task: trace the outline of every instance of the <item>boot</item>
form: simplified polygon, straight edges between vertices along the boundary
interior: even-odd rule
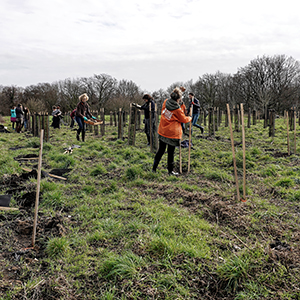
[[[77,131],[76,138],[79,142],[80,140],[79,136],[81,131],[80,127]]]
[[[155,173],[159,163],[159,161],[155,160],[154,161],[152,171]]]
[[[82,133],[82,140],[84,143],[85,139],[85,130],[83,130]]]

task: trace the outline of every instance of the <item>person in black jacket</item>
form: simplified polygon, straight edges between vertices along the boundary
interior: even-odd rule
[[[197,124],[197,121],[199,117],[200,111],[200,105],[199,100],[195,98],[193,93],[190,92],[189,95],[188,95],[190,100],[188,110],[187,108],[187,113],[191,112],[190,111],[191,106],[193,107],[192,112],[192,129],[194,125],[195,126],[201,130],[201,134],[203,134],[205,128]]]
[[[60,128],[60,119],[61,115],[60,106],[53,106],[52,109],[53,107],[52,116],[53,116],[52,121],[52,126],[55,128]]]
[[[30,113],[28,108],[26,107],[24,107],[24,124],[25,132],[28,128],[28,127],[29,113]]]
[[[21,129],[23,125],[23,117],[24,111],[23,113],[22,105],[20,104],[18,104],[15,110],[16,114],[16,132],[20,133]]]
[[[144,131],[147,137],[147,144],[149,147],[150,143],[150,127],[152,127],[152,145],[153,145],[155,130],[156,132],[155,123],[155,104],[152,97],[148,94],[145,94],[142,99],[146,102],[141,106],[137,104],[133,103],[132,105],[136,107],[141,110],[145,110],[144,111],[145,120],[144,118],[145,127]],[[153,124],[150,124],[150,104],[151,106],[151,123]]]

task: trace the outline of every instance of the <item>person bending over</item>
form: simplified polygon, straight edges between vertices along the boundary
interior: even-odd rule
[[[76,134],[76,137],[79,142],[80,138],[80,133],[82,133],[82,140],[84,143],[85,139],[85,131],[86,127],[84,121],[86,121],[88,120],[87,116],[89,116],[94,119],[97,119],[91,114],[88,103],[87,102],[89,98],[87,94],[85,93],[79,96],[79,102],[77,105],[76,109],[76,113],[75,117],[76,121],[77,122],[79,127]]]

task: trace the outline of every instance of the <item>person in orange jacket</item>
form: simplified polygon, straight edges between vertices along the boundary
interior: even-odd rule
[[[169,175],[177,175],[179,174],[173,171],[174,159],[174,155],[175,147],[179,146],[182,135],[182,128],[181,123],[187,123],[191,121],[191,117],[185,115],[179,104],[181,100],[182,96],[182,92],[180,88],[176,87],[172,92],[169,98],[164,101],[161,112],[161,118],[158,130],[159,140],[159,148],[155,156],[153,166],[153,172],[155,172],[162,157],[165,151],[168,144],[168,160],[167,167]]]

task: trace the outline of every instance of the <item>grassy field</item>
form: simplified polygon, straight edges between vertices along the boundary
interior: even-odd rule
[[[137,133],[136,147],[128,146],[127,136],[124,140],[117,140],[117,127],[107,126],[105,137],[96,137],[88,131],[85,143],[76,141],[75,132],[66,127],[51,132],[50,143],[44,143],[42,168],[44,175],[41,180],[39,213],[35,247],[29,250],[31,243],[36,185],[37,160],[27,160],[23,157],[39,156],[39,139],[28,133],[0,133],[1,156],[0,161],[1,195],[13,194],[10,206],[20,208],[16,211],[0,211],[0,299],[190,299],[300,299],[299,240],[300,185],[299,146],[296,154],[287,155],[286,120],[276,118],[276,138],[269,138],[267,128],[263,128],[263,120],[250,128],[246,128],[246,202],[237,201],[229,127],[224,128],[224,121],[214,137],[201,137],[199,129],[194,129],[193,143],[194,147],[191,152],[191,171],[187,174],[188,149],[182,149],[184,173],[177,177],[167,175],[165,154],[155,174],[151,172],[154,155],[146,145],[146,137],[142,130]],[[242,182],[243,162],[241,132],[234,132],[236,156],[241,196],[243,195]],[[67,180],[58,179],[48,176],[55,169],[68,169],[67,173],[62,174]],[[78,144],[71,154],[64,154],[65,148]],[[175,170],[179,167],[178,149],[175,158]],[[293,153],[293,137],[291,132],[291,148]]]

